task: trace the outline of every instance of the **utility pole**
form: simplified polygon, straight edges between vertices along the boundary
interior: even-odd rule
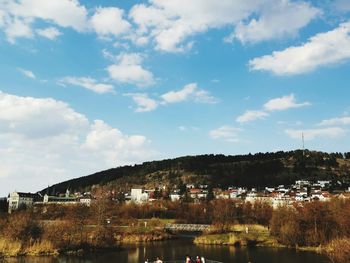
[[[305,149],[304,138],[304,134],[302,131],[302,146],[303,156],[305,156]]]

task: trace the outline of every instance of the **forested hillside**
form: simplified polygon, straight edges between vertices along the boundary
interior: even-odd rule
[[[350,153],[328,153],[304,150],[305,152],[299,150],[287,152],[263,153],[231,156],[221,155],[210,155],[188,156],[158,161],[145,162],[145,163],[132,166],[126,166],[110,169],[86,176],[59,183],[50,187],[49,191],[63,192],[68,188],[75,191],[89,191],[93,185],[110,187],[118,191],[130,190],[130,188],[135,186],[156,187],[161,185],[165,185],[169,187],[178,186],[185,183],[208,184],[214,187],[218,186],[224,188],[230,186],[262,187],[283,184],[290,184],[299,179],[316,180],[332,180],[341,182],[343,186],[349,184],[350,178]],[[47,191],[45,188],[43,192]]]

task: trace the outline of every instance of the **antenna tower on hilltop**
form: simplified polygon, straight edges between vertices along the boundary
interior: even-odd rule
[[[305,149],[304,138],[304,134],[302,131],[302,146],[303,156],[305,156]]]

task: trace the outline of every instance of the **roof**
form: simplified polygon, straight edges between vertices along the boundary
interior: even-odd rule
[[[20,196],[18,197],[34,198],[37,198],[38,196],[38,194],[29,193],[19,192],[14,192],[16,193]]]
[[[190,189],[190,193],[193,194],[200,193],[203,191],[200,189]]]

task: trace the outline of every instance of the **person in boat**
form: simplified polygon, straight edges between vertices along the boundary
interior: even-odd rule
[[[191,258],[191,257],[187,255],[186,258],[186,259],[185,263],[192,263]]]
[[[201,257],[201,263],[205,263],[206,262],[204,257]]]
[[[195,260],[195,263],[201,263],[201,260],[199,256],[197,256]]]
[[[145,263],[149,263],[149,260],[147,259],[145,259]]]
[[[156,263],[163,263],[163,261],[158,257],[157,256]]]

